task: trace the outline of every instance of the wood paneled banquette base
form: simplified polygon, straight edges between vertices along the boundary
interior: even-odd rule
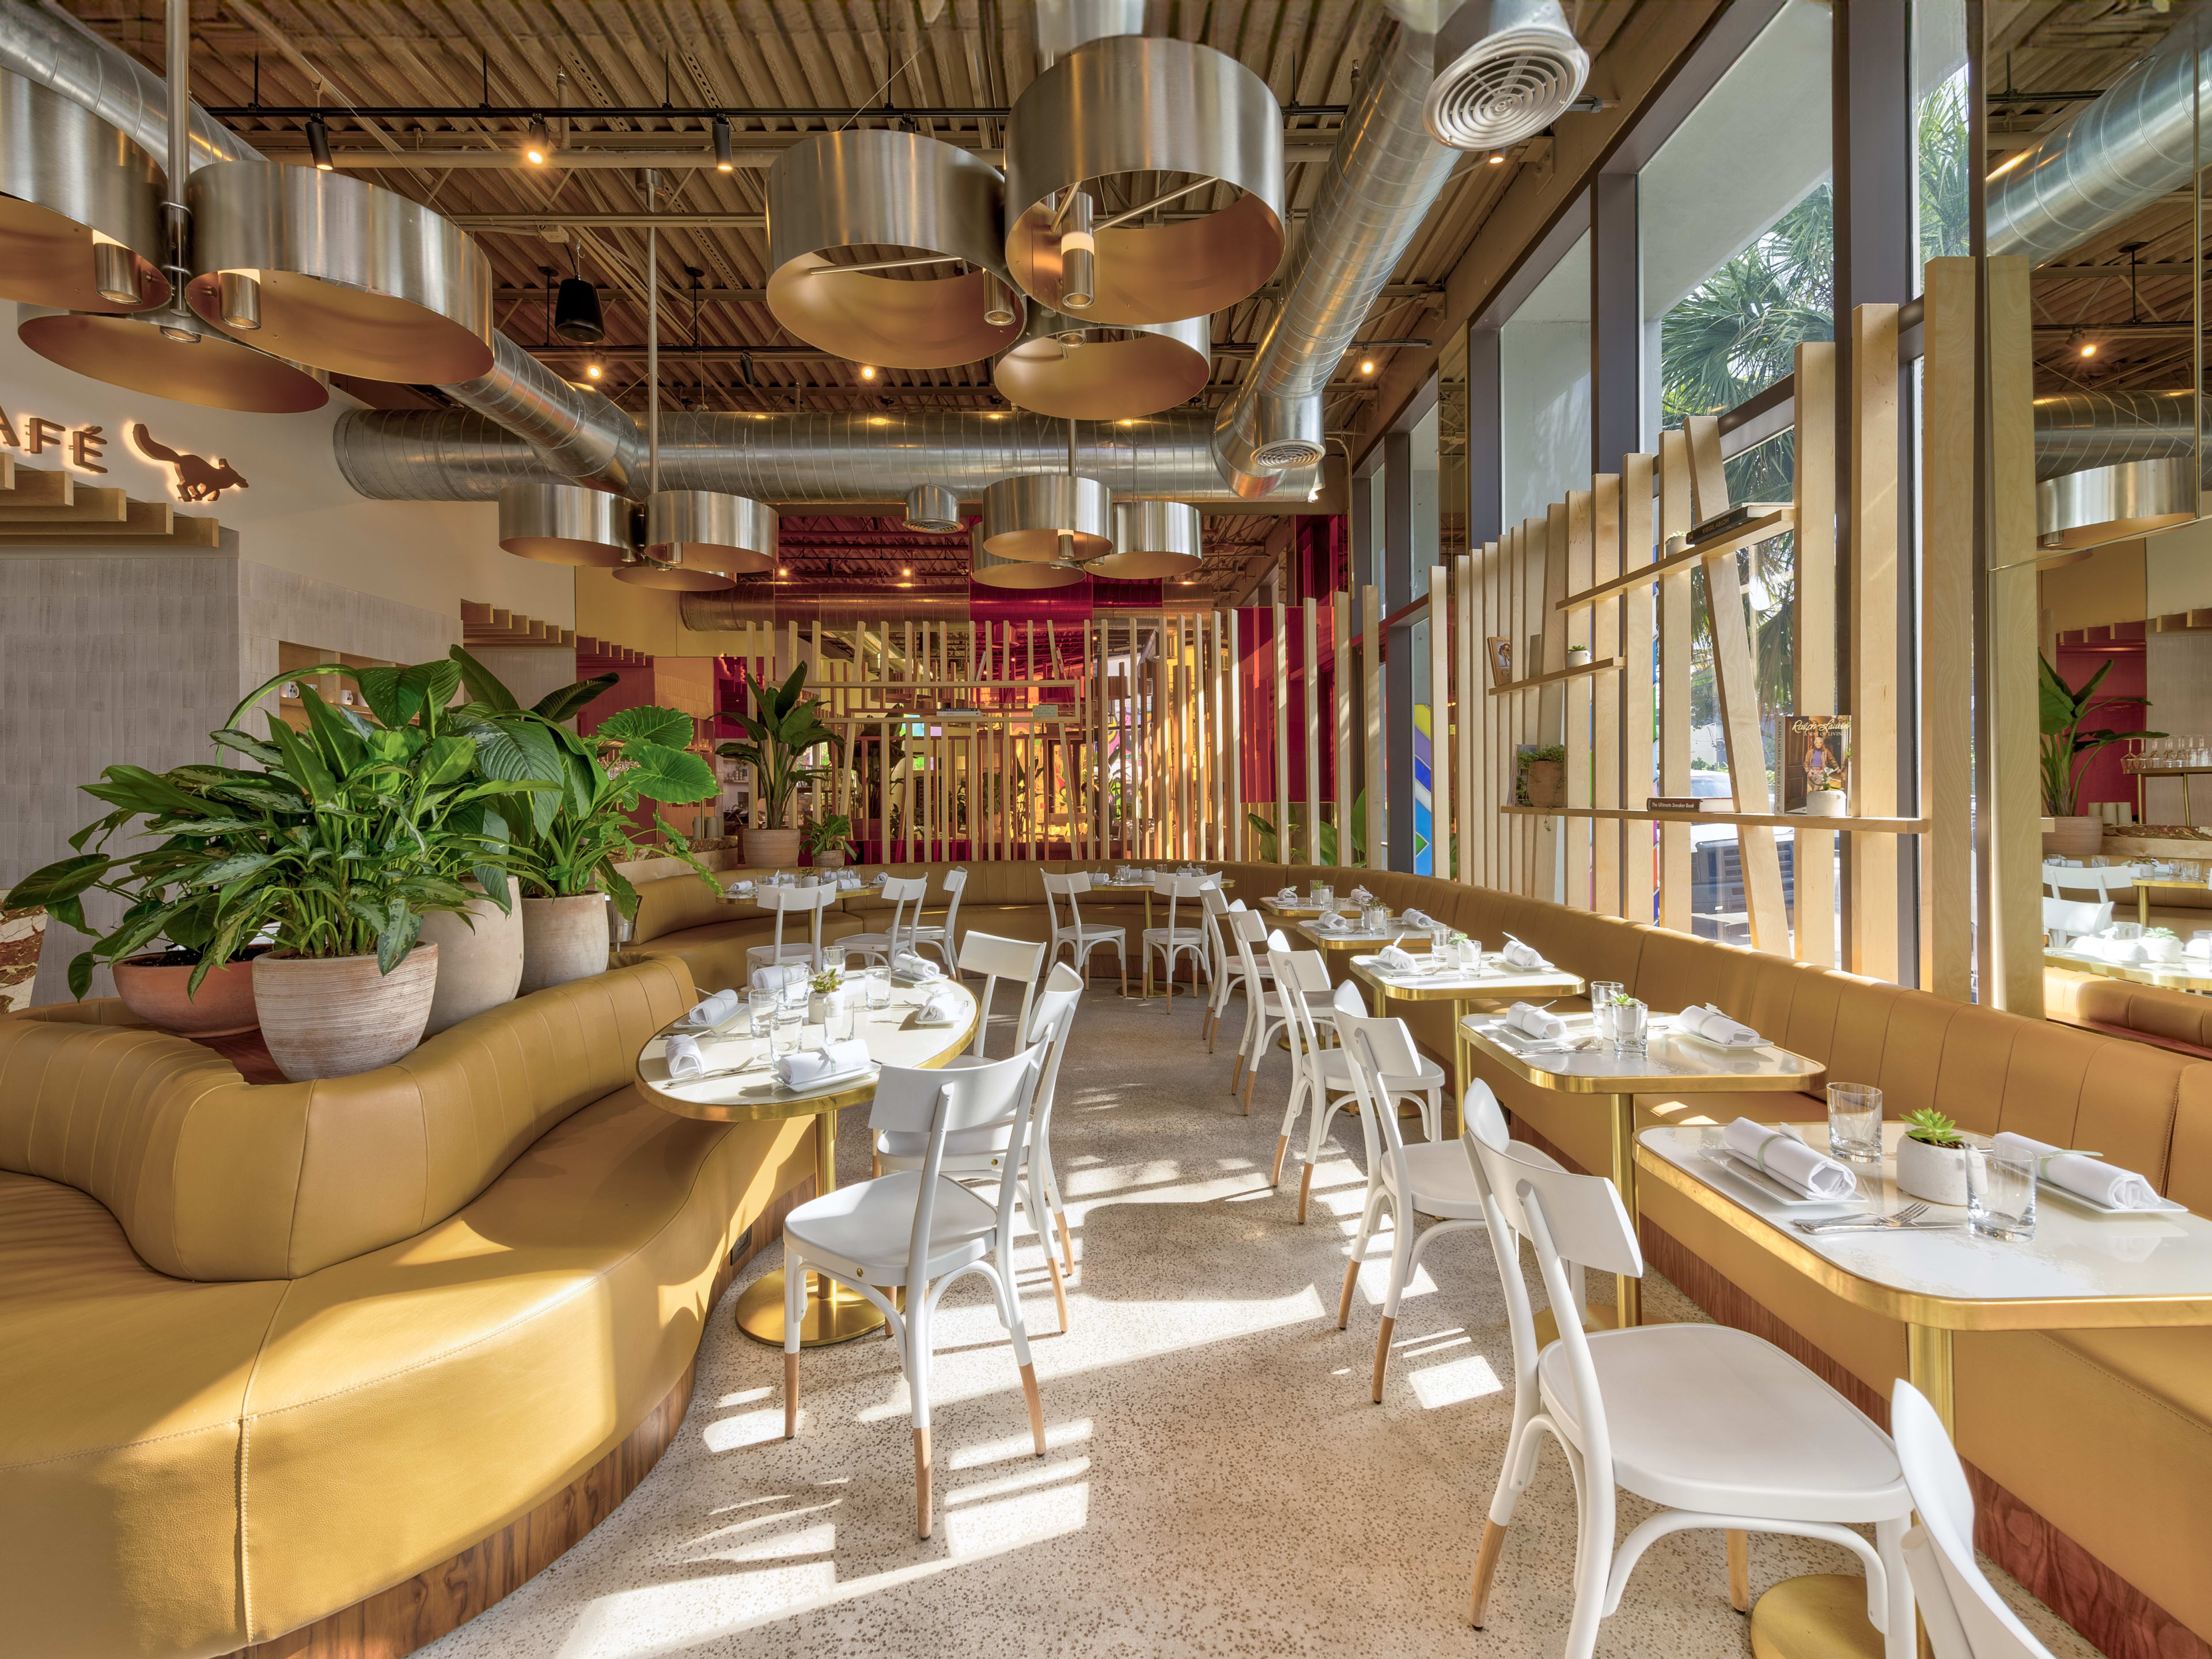
[[[2212,1647],[2051,1523],[1971,1464],[1965,1465],[1976,1504],[1976,1545],[2109,1659],[2212,1659]],[[1639,1236],[1647,1262],[1716,1321],[1764,1338],[1799,1360],[1886,1429],[1888,1401],[1671,1236],[1643,1218]],[[1573,1168],[1580,1168],[1559,1149],[1516,1118],[1513,1132]]]
[[[669,1392],[627,1437],[584,1474],[511,1524],[414,1577],[286,1634],[235,1651],[226,1659],[400,1659],[457,1628],[504,1598],[580,1541],[638,1486],[672,1443],[690,1404],[696,1377],[696,1357]],[[743,1267],[780,1237],[784,1215],[812,1196],[815,1181],[811,1175],[773,1201],[753,1224],[751,1243],[718,1272],[709,1299],[710,1311]]]

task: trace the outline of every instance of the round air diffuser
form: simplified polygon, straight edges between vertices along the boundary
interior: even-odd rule
[[[958,496],[953,489],[939,484],[921,484],[908,491],[902,527],[921,533],[951,533],[962,529],[963,522]]]
[[[1468,0],[1436,34],[1434,78],[1424,104],[1424,125],[1438,143],[1466,151],[1503,149],[1536,136],[1567,110],[1587,81],[1589,58],[1571,30],[1558,0]]]

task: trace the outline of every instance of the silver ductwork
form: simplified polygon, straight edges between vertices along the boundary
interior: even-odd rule
[[[2184,389],[2163,392],[2082,392],[2038,398],[2034,404],[2037,475],[2039,481],[2088,470],[2142,461],[2185,458],[2192,453],[2197,444],[2197,398]]]
[[[494,334],[494,366],[483,377],[441,388],[465,407],[526,444],[544,473],[568,481],[598,485],[633,496],[642,495],[647,470],[647,439],[634,419],[599,392],[568,383],[503,334]],[[341,470],[348,468],[343,440],[338,444]],[[449,422],[459,417],[442,413],[431,418]]]
[[[2193,7],[2155,48],[2093,102],[1994,171],[1987,189],[1988,252],[1994,254],[2026,254],[2034,263],[2045,262],[2130,217],[2155,198],[2190,185],[2197,161],[2197,106],[2201,96],[2212,100],[2212,58]]]
[[[168,153],[167,82],[58,7],[39,6],[27,0],[0,0],[0,66],[64,96],[123,131],[149,155],[164,158]],[[196,105],[191,106],[189,163],[192,170],[218,161],[261,160],[260,153]]]
[[[660,471],[665,489],[717,490],[789,507],[897,501],[920,484],[943,484],[965,501],[977,501],[992,482],[1019,473],[1064,473],[1068,468],[1068,422],[1030,415],[915,411],[755,416],[726,413],[663,414]],[[508,482],[585,476],[552,467],[543,451],[479,416],[442,412],[355,410],[340,416],[333,439],[339,466],[354,489],[375,499],[489,501]],[[1215,471],[1205,414],[1179,410],[1133,421],[1079,426],[1075,454],[1077,471],[1107,483],[1116,498],[1231,504],[1240,499]],[[1283,499],[1301,502],[1318,475],[1310,465],[1281,476]],[[579,437],[565,451],[572,464],[599,452]]]
[[[1240,496],[1262,495],[1286,482],[1285,462],[1303,453],[1310,465],[1319,461],[1322,392],[1458,161],[1461,153],[1437,143],[1425,127],[1424,106],[1433,76],[1434,38],[1390,17],[1381,25],[1364,58],[1362,86],[1316,197],[1289,269],[1284,299],[1249,367],[1216,420],[1212,443],[1222,475]]]

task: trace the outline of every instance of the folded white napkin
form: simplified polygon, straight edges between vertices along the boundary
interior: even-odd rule
[[[1412,954],[1394,943],[1385,945],[1377,954],[1377,961],[1384,967],[1396,971],[1407,972],[1417,971],[1421,965]]]
[[[856,875],[839,876],[836,884],[839,890],[858,890],[863,884],[861,879]]]
[[[2189,957],[2200,959],[2212,957],[2212,939],[2192,939],[2184,946],[2184,954]]]
[[[950,982],[946,981],[932,988],[921,1009],[921,1018],[927,1022],[948,1021],[956,1017],[958,1009],[959,999]]]
[[[1561,1018],[1524,1002],[1516,1002],[1508,1012],[1504,1021],[1510,1028],[1529,1037],[1547,1041],[1559,1040],[1565,1035],[1565,1023]]]
[[[2002,1132],[1992,1138],[1992,1149],[2036,1158],[2039,1176],[2057,1186],[2111,1208],[2126,1210],[2152,1209],[2160,1198],[2147,1177],[2015,1133]]]
[[[772,963],[754,970],[750,975],[750,985],[751,989],[780,991],[811,977],[811,970],[805,963]]]
[[[1297,900],[1299,896],[1295,887],[1286,886],[1278,891],[1276,896],[1279,901],[1291,902]]]
[[[1676,1029],[1698,1036],[1715,1044],[1734,1048],[1754,1048],[1761,1045],[1762,1038],[1754,1030],[1736,1021],[1710,1004],[1688,1006],[1675,1019]]]
[[[1363,905],[1371,901],[1374,896],[1363,887],[1355,888],[1349,896],[1352,901]]]
[[[1418,909],[1409,908],[1403,914],[1403,920],[1409,924],[1420,928],[1426,928],[1435,925],[1432,919],[1425,913]]]
[[[698,1003],[676,1023],[675,1029],[682,1030],[702,1030],[716,1026],[736,1014],[743,1005],[738,993],[731,988],[710,995]]]
[[[1778,1131],[1740,1116],[1723,1129],[1723,1139],[1729,1149],[1791,1189],[1810,1199],[1845,1199],[1856,1192],[1856,1178],[1844,1164]]]
[[[1516,939],[1511,939],[1506,944],[1502,953],[1504,962],[1510,967],[1525,969],[1540,969],[1548,968],[1550,964],[1535,949]]]
[[[729,884],[725,890],[726,894],[732,896],[750,896],[756,891],[756,883],[750,880],[741,880]]]
[[[926,981],[939,977],[942,971],[938,965],[909,951],[901,950],[893,954],[890,963],[890,972],[917,981]]]
[[[858,1039],[848,1039],[778,1057],[775,1063],[777,1078],[787,1088],[803,1087],[822,1079],[856,1072],[869,1064],[867,1044]]]
[[[664,1055],[669,1077],[672,1080],[679,1080],[699,1075],[706,1070],[705,1061],[698,1043],[693,1036],[671,1034],[664,1042]]]
[[[1347,931],[1352,925],[1346,918],[1336,912],[1328,912],[1315,919],[1313,925],[1316,932],[1334,933]]]

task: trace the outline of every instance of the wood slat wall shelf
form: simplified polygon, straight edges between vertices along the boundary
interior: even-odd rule
[[[478,602],[463,601],[464,645],[581,647],[574,631]],[[611,654],[597,651],[592,654]]]
[[[648,654],[616,642],[586,635],[576,635],[573,641],[578,654],[580,675],[584,673],[586,661],[611,663],[623,667],[647,665],[653,659]],[[550,640],[531,641],[501,641],[497,642],[552,644]]]
[[[1925,818],[1825,817],[1807,814],[1704,811],[1660,811],[1643,809],[1528,806],[1508,805],[1498,809],[1504,812],[1524,817],[1598,819],[1680,823],[1707,823],[1722,825],[1801,829],[1822,831],[1844,830],[1886,835],[1914,835],[1926,833],[1929,825]]]
[[[4,474],[13,487],[0,489],[0,547],[127,543],[132,546],[219,547],[222,526],[216,519],[179,514],[167,499],[142,501],[118,488],[82,484],[68,471],[15,465],[10,455]]]
[[[7,464],[4,472],[0,472],[5,485],[0,485],[0,510],[24,507],[66,507],[74,501],[76,477],[65,471],[33,468],[17,465],[12,455],[0,451]]]
[[[1489,695],[1495,696],[1516,693],[1525,690],[1620,670],[1625,660],[1619,657],[1610,657],[1578,666],[1573,666],[1490,688]]]
[[[1620,596],[1637,587],[1652,583],[1674,572],[1714,560],[1794,530],[1796,516],[1794,507],[1778,506],[1729,534],[1690,548],[1557,601],[1560,611],[1576,611]]]

